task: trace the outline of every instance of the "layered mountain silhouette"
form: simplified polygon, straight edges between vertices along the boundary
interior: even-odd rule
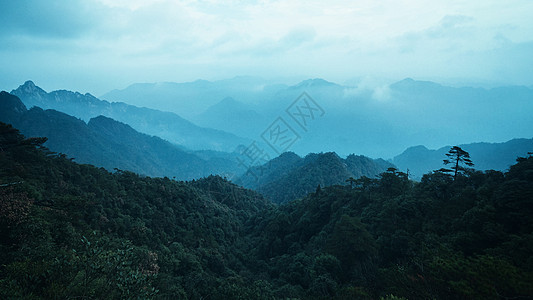
[[[178,83],[172,82],[148,83],[136,83],[129,86],[124,89],[111,91],[101,96],[101,98],[116,101],[126,102],[138,106],[146,106],[157,109],[174,112],[188,119],[192,118],[225,98],[230,97],[245,103],[259,102],[272,100],[274,96],[279,90],[287,87],[286,85],[273,83],[267,81],[261,78],[245,76],[240,76],[235,78],[216,81],[198,80],[191,82]]]
[[[238,101],[230,97],[227,97],[220,101],[192,119],[196,124],[211,128],[215,128],[240,135],[252,138],[257,138],[264,124],[269,121],[264,114],[259,113],[255,107]]]
[[[459,140],[505,139],[505,136],[531,136],[533,99],[533,91],[525,87],[504,87],[491,89],[447,87],[436,83],[406,79],[378,89],[342,86],[322,79],[310,79],[291,86],[270,83],[258,78],[241,77],[217,82],[199,81],[188,83],[136,84],[123,90],[110,92],[106,97],[124,98],[135,97],[134,101],[150,106],[167,105],[169,109],[183,107],[202,112],[194,116],[194,122],[206,127],[200,127],[173,113],[135,106],[120,102],[109,102],[90,95],[62,90],[48,93],[28,81],[11,93],[19,96],[25,105],[5,95],[4,104],[12,108],[1,112],[5,120],[10,120],[25,133],[49,137],[48,146],[55,151],[67,153],[81,162],[89,162],[108,168],[112,166],[154,176],[174,176],[187,179],[212,174],[232,175],[248,171],[237,164],[240,150],[252,140],[261,140],[260,135],[277,117],[283,117],[302,138],[289,149],[296,153],[286,153],[257,169],[250,169],[247,176],[240,177],[239,183],[262,192],[276,202],[283,202],[314,190],[318,186],[343,183],[346,178],[364,176],[373,177],[393,165],[381,160],[372,160],[367,157],[351,155],[344,159],[338,157],[347,153],[371,153],[374,157],[394,155],[414,144],[444,144]],[[518,139],[502,144],[479,143],[459,145],[470,152],[477,169],[505,170],[519,156],[524,156],[531,151],[531,139]],[[449,147],[432,150],[420,146],[411,148],[389,161],[403,171],[409,170],[411,178],[419,179],[423,174],[442,167],[442,160]],[[325,110],[324,116],[309,121],[308,128],[302,129],[291,119],[286,110],[305,91]],[[118,165],[113,156],[123,152],[133,152]],[[172,143],[143,135],[138,132],[156,135]],[[72,144],[54,144],[58,141],[71,140]],[[258,180],[249,174],[261,172]],[[98,156],[101,151],[103,155],[96,161],[88,160]],[[313,153],[304,158],[294,154]],[[141,156],[142,151],[158,154]],[[76,118],[71,118],[58,112],[68,113]],[[113,150],[105,149],[104,145],[112,145]],[[44,108],[26,110],[34,106]],[[138,146],[155,142],[152,146]]]
[[[300,198],[311,192],[315,191],[318,186],[323,187],[338,184],[346,184],[345,180],[351,177],[355,178],[359,178],[363,176],[373,178],[394,165],[381,159],[374,160],[364,156],[349,155],[345,160],[333,152],[316,154],[314,153],[309,154],[303,158],[291,152],[287,152],[261,166],[257,166],[250,169],[236,182],[246,187],[258,191],[276,203],[284,203],[294,199]]]
[[[64,153],[81,163],[94,164],[111,170],[115,168],[132,171],[146,175],[175,177],[179,179],[191,179],[216,174],[230,176],[244,172],[237,162],[238,154],[210,151],[200,151],[192,152],[154,136],[150,136],[138,132],[128,125],[103,116],[92,118],[86,123],[80,119],[52,109],[45,110],[35,106],[28,110],[18,97],[3,91],[0,96],[0,121],[12,124],[28,137],[47,137],[48,141],[45,145],[53,151]],[[282,203],[300,197],[313,190],[319,185],[324,186],[336,184],[344,184],[346,179],[350,177],[358,178],[362,176],[374,177],[393,165],[382,160],[373,160],[367,157],[351,155],[344,159],[333,153],[310,154],[303,158],[291,152],[287,152],[261,166],[253,167],[235,182],[261,192],[275,202]],[[259,175],[256,179],[253,174]]]
[[[216,152],[209,155],[201,153],[202,158],[184,149],[158,137],[146,135],[138,132],[128,125],[103,116],[93,118],[87,123],[77,118],[55,110],[50,109],[44,110],[35,106],[28,110],[18,97],[2,91],[0,97],[0,121],[12,124],[28,137],[47,137],[46,146],[53,151],[64,153],[81,163],[89,163],[111,170],[115,168],[132,171],[140,174],[161,177],[165,176],[185,180],[207,176],[211,174],[223,174],[230,175],[237,171],[238,167],[237,163],[231,159],[231,154],[217,157]]]
[[[333,151],[345,155],[353,152],[373,157],[391,158],[413,145],[426,145],[432,148],[478,141],[496,142],[509,140],[513,138],[531,138],[533,103],[533,88],[514,86],[492,88],[454,87],[442,85],[434,82],[414,80],[409,78],[387,85],[361,83],[360,85],[341,85],[318,78],[305,80],[293,85],[274,84],[259,78],[239,77],[228,80],[216,81],[197,81],[189,83],[168,83],[136,84],[121,90],[116,90],[105,95],[108,99],[177,112],[188,112],[181,115],[204,126],[220,129],[251,139],[258,139],[263,131],[278,117],[286,118],[289,125],[294,127],[303,138],[289,150],[302,155],[313,152]],[[306,130],[299,128],[285,111],[304,91],[323,108],[325,114],[309,123]]]
[[[36,85],[32,81],[28,81],[10,93],[18,96],[28,108],[35,106],[45,109],[53,109],[88,121],[92,118],[102,115],[127,124],[137,131],[151,135],[156,135],[173,143],[195,150],[210,150],[232,152],[241,144],[249,144],[248,140],[220,130],[199,127],[175,114],[126,104],[119,102],[110,102],[99,99],[89,94],[84,94],[63,90],[55,91],[48,93]]]

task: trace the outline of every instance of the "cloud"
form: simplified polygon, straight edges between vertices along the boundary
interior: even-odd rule
[[[426,28],[415,31],[407,32],[393,40],[398,46],[400,52],[405,53],[420,51],[430,51],[434,53],[442,51],[445,52],[453,52],[470,50],[480,44],[477,40],[483,37],[484,41],[480,43],[485,47],[489,46],[482,35],[482,29],[478,28],[474,25],[474,18],[462,15],[446,15],[434,25]]]
[[[37,0],[23,0],[19,1],[3,1],[0,5],[0,34],[5,35],[26,35],[39,37],[56,38],[66,38],[79,37],[95,26],[94,20],[98,18],[93,14],[94,9],[84,4],[84,2],[71,0],[67,1],[49,0],[51,1]]]
[[[468,16],[460,15],[446,15],[440,22],[440,26],[438,26],[442,29],[445,29],[456,28],[465,24],[471,23],[474,19],[474,18]]]
[[[77,68],[84,72],[94,72],[91,78],[101,78],[101,84],[109,89],[139,81],[169,81],[192,80],[197,78],[216,79],[238,75],[323,77],[338,81],[362,75],[419,78],[455,76],[503,78],[495,69],[518,69],[521,73],[512,77],[533,78],[517,59],[510,59],[505,55],[523,51],[513,49],[532,41],[533,23],[530,17],[533,13],[533,1],[521,0],[475,2],[459,0],[437,0],[430,2],[423,0],[382,1],[364,0],[357,1],[335,0],[326,2],[317,0],[205,1],[173,0],[22,0],[0,2],[0,64],[33,72],[70,78],[66,71]],[[509,65],[504,67],[501,61],[508,61]],[[488,58],[482,62],[478,57]],[[93,81],[86,86],[98,84]]]
[[[304,28],[293,29],[287,34],[278,42],[284,46],[281,48],[292,48],[297,47],[309,42],[312,42],[316,35],[316,32],[313,27],[308,27]]]

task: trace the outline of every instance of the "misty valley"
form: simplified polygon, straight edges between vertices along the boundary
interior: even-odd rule
[[[272,83],[257,77],[237,77],[227,80],[178,83],[136,84],[98,96],[65,90],[47,92],[29,80],[10,92],[0,91],[0,299],[529,299],[533,299],[533,93],[531,88],[512,86],[492,88],[452,87],[431,82],[406,79],[377,89],[342,85],[315,78],[292,85]]]

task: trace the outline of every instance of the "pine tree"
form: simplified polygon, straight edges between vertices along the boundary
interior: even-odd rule
[[[445,165],[452,164],[451,169],[441,169],[441,171],[446,172],[454,172],[454,182],[458,173],[465,170],[465,167],[462,166],[463,164],[467,166],[474,166],[474,163],[471,161],[469,153],[458,146],[453,146],[446,155],[449,158],[442,161]]]

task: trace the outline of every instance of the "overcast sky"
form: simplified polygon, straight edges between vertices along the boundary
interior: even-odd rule
[[[239,75],[250,75],[271,78],[301,79],[318,77],[341,83],[364,77],[399,79],[407,77],[444,82],[533,85],[533,0],[480,1],[428,0],[290,1],[217,1],[125,0],[6,0],[0,2],[0,89],[9,91],[29,79],[46,90],[65,89],[100,95],[112,89],[121,88],[136,82],[211,80],[229,78]]]

